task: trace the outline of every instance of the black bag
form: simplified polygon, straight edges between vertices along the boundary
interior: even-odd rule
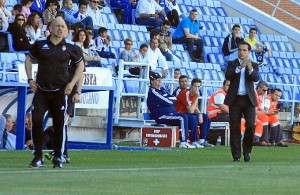
[[[9,52],[8,36],[8,34],[3,32],[0,32],[0,52]]]

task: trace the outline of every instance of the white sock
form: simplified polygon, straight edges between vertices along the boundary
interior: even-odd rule
[[[199,142],[201,144],[205,142],[205,139],[200,139]]]

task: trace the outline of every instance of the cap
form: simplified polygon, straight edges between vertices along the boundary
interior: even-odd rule
[[[159,78],[162,78],[162,76],[157,72],[150,71],[149,74],[150,81],[151,80],[155,80]]]

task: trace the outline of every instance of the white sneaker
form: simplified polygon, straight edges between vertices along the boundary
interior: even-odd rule
[[[191,144],[197,148],[203,148],[205,147],[197,142],[194,142]]]
[[[179,148],[195,148],[197,147],[186,142],[181,142],[179,146]]]

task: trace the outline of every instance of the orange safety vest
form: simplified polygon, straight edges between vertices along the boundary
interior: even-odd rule
[[[219,107],[219,106],[215,104],[215,96],[221,93],[222,94],[225,96],[226,96],[226,94],[224,90],[222,89],[224,88],[220,88],[220,89],[213,93],[210,98],[208,102],[207,108],[207,112],[208,118],[212,118],[216,117],[219,113],[223,113],[222,112]]]

